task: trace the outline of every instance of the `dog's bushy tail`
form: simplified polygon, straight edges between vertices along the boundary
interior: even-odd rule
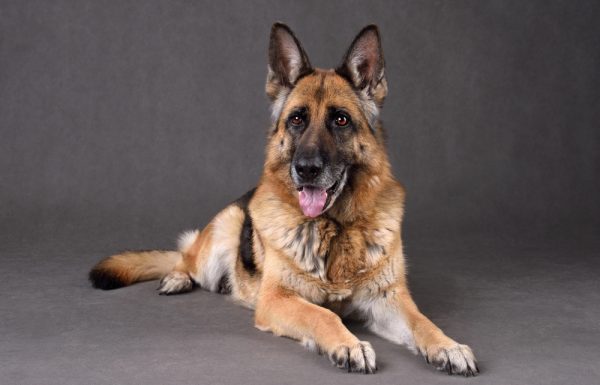
[[[98,289],[109,290],[127,286],[138,282],[158,279],[169,273],[175,266],[178,261],[182,258],[182,253],[175,251],[128,251],[104,259],[94,266],[89,274],[89,278],[93,286]]]

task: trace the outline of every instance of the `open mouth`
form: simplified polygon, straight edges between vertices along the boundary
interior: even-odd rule
[[[340,187],[345,180],[346,176],[346,171],[344,171],[341,178],[336,181],[331,187],[327,188],[307,185],[298,187],[299,195],[299,203],[304,215],[313,218],[318,216],[328,209],[329,209],[335,199],[339,195]]]

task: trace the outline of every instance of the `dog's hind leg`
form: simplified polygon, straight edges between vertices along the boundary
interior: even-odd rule
[[[171,295],[185,293],[191,291],[193,288],[193,282],[182,260],[175,267],[174,269],[161,279],[158,289],[160,295]]]
[[[230,292],[232,283],[235,283],[234,271],[239,252],[240,236],[246,213],[235,204],[231,204],[217,214],[209,224],[201,231],[196,230],[187,232],[181,235],[179,241],[179,249],[183,257],[175,266],[172,271],[163,278],[158,289],[160,294],[168,295],[182,293],[192,290],[194,283],[207,290],[214,292]]]
[[[197,266],[197,259],[202,249],[203,239],[207,238],[207,233],[210,232],[210,224],[201,232],[197,230],[186,232],[180,235],[178,245],[182,258],[178,261],[170,272],[162,278],[157,289],[160,295],[171,295],[185,293],[191,291],[194,286],[192,275],[196,270]],[[195,255],[190,253],[191,248],[197,243],[199,243],[198,251]]]

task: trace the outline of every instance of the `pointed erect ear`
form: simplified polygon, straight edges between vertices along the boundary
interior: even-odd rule
[[[381,107],[387,94],[387,85],[384,73],[384,61],[379,32],[377,26],[373,25],[369,25],[362,30],[354,40],[347,52],[340,67],[336,69],[337,72],[351,81],[355,88],[367,94],[364,95],[374,101],[378,107]]]
[[[274,101],[281,96],[282,91],[290,91],[300,77],[312,71],[309,60],[300,43],[291,30],[287,25],[280,23],[275,23],[271,30],[269,52],[269,63],[266,87],[266,91],[269,97]]]

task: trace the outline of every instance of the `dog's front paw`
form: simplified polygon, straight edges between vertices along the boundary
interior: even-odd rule
[[[191,279],[188,274],[182,272],[176,271],[172,271],[161,280],[158,289],[160,295],[170,295],[188,292],[192,290],[193,284]]]
[[[422,352],[427,362],[434,366],[437,370],[446,371],[449,375],[454,374],[463,375],[467,377],[472,376],[476,376],[479,372],[476,359],[472,351],[469,346],[456,343],[455,345],[448,347],[442,347],[438,346],[428,347],[426,352]]]
[[[376,355],[370,343],[365,341],[360,341],[359,343],[353,346],[341,345],[334,349],[329,355],[331,362],[339,368],[346,369],[351,372],[370,374],[374,373],[377,369],[376,362]]]

